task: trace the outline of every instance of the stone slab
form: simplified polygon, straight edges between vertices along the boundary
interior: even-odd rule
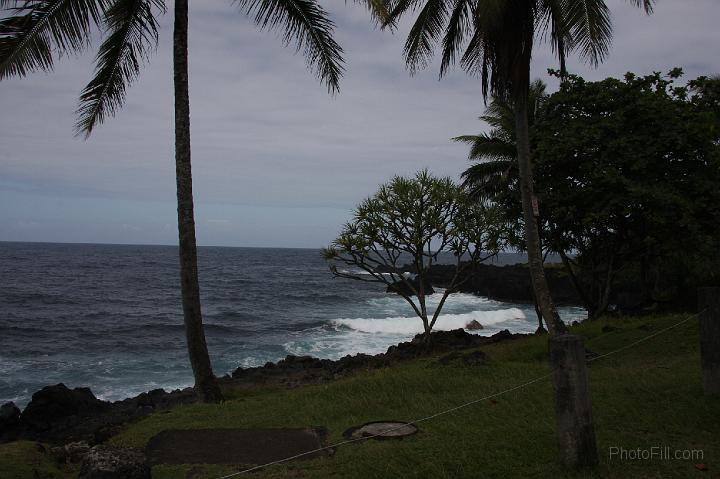
[[[254,465],[268,463],[323,447],[322,441],[317,429],[311,428],[261,428],[241,429],[219,428],[218,429],[186,430],[165,430],[151,438],[146,448],[146,453],[151,464],[250,464]],[[327,450],[303,456],[302,460],[330,454]]]

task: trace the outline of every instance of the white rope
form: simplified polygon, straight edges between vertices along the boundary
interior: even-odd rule
[[[492,394],[465,403],[442,411],[419,419],[404,423],[402,425],[381,431],[375,434],[364,436],[343,441],[285,458],[260,465],[216,478],[219,479],[227,479],[278,464],[341,446],[366,440],[385,435],[391,432],[397,431],[410,425],[414,425],[458,410],[480,402],[494,398],[526,387],[543,380],[553,375],[553,371],[523,383]],[[616,353],[626,350],[638,344],[648,340],[677,327],[699,316],[702,313],[698,313],[668,327],[664,328],[634,342],[610,352],[595,357],[587,360],[589,362],[604,358]]]

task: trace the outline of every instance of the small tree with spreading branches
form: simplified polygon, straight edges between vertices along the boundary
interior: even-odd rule
[[[424,170],[412,178],[396,177],[380,187],[376,194],[362,202],[355,210],[353,220],[345,225],[337,239],[321,253],[330,263],[330,270],[337,277],[385,284],[388,290],[401,295],[411,306],[416,315],[422,320],[427,339],[448,297],[469,279],[473,266],[495,255],[501,248],[502,228],[495,219],[495,210],[471,200],[463,189],[448,178],[436,178]],[[440,253],[452,253],[454,257],[454,273],[433,313],[428,311],[426,300],[428,293],[430,267],[437,263]],[[404,267],[408,260],[410,268]]]

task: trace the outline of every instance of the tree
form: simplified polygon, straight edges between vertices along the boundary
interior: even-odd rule
[[[553,250],[561,254],[591,317],[597,317],[607,310],[617,281],[623,281],[624,296],[639,289],[635,302],[638,307],[694,295],[694,280],[714,276],[718,265],[720,210],[720,174],[719,81],[701,77],[684,86],[675,84],[682,72],[675,68],[666,78],[657,73],[641,77],[628,73],[623,80],[613,78],[591,83],[575,76],[566,77],[559,91],[548,98],[534,125],[539,194],[547,217],[546,236]]]
[[[468,189],[469,196],[478,201],[496,205],[506,224],[515,226],[509,229],[509,245],[521,251],[526,250],[522,233],[522,215],[519,183],[515,126],[515,113],[512,103],[506,98],[493,95],[490,103],[481,119],[491,127],[489,134],[484,132],[477,135],[463,135],[452,139],[469,145],[468,159],[476,163],[462,173],[463,186]],[[529,109],[528,123],[532,138],[532,128],[541,106],[547,96],[545,83],[538,79],[530,84],[528,104],[533,106]],[[537,333],[544,332],[542,313],[536,300],[534,304],[539,324]],[[542,221],[538,220],[538,226],[542,232]],[[540,236],[542,249],[542,234]]]
[[[492,210],[469,199],[463,189],[454,184],[450,178],[435,178],[424,169],[413,178],[395,177],[388,183],[381,186],[376,194],[364,201],[356,208],[353,221],[346,224],[331,246],[323,250],[323,255],[330,263],[331,272],[337,277],[384,284],[390,291],[402,295],[422,321],[427,340],[449,295],[470,277],[469,272],[473,266],[496,254],[500,250],[501,238]],[[427,309],[426,299],[429,284],[429,270],[438,260],[438,255],[451,251],[455,259],[455,272],[433,313]],[[414,277],[403,273],[403,263],[410,260]],[[344,267],[361,268],[367,274],[362,274]]]
[[[90,42],[94,28],[100,28],[104,37],[97,53],[95,75],[81,94],[76,132],[88,138],[96,126],[115,113],[124,103],[126,87],[137,78],[142,64],[147,61],[158,40],[157,16],[166,10],[164,0],[0,0],[0,10],[4,14],[0,21],[0,80],[13,76],[23,76],[38,70],[52,70],[55,55],[81,52]],[[195,381],[195,388],[203,401],[219,401],[223,397],[212,370],[203,328],[198,277],[191,165],[188,78],[188,0],[175,0],[173,55],[175,106],[175,148],[180,269],[183,312],[188,350]],[[332,37],[334,25],[316,0],[235,0],[235,4],[262,29],[281,29],[284,44],[295,43],[297,50],[302,50],[308,64],[333,93],[337,90],[343,69],[342,50]],[[366,5],[378,19],[388,14],[379,0],[365,0]]]
[[[462,172],[463,184],[469,191],[471,197],[481,202],[504,203],[510,194],[513,203],[520,205],[518,188],[517,151],[515,129],[515,112],[512,104],[506,98],[492,96],[490,104],[479,119],[491,127],[489,133],[485,132],[475,135],[462,135],[451,139],[469,145],[468,159],[475,163]],[[529,111],[528,124],[531,132],[541,104],[547,96],[545,83],[537,78],[529,87],[529,104],[533,106]],[[522,216],[519,207],[517,217]]]
[[[501,2],[494,0],[395,0],[386,25],[391,25],[409,11],[414,11],[423,4],[409,33],[404,50],[407,65],[411,73],[428,65],[435,44],[442,43],[441,78],[455,62],[459,54],[461,64],[466,71],[480,75],[483,97],[490,93],[509,100],[514,105],[518,165],[525,238],[530,272],[535,295],[549,330],[553,334],[564,329],[555,309],[546,283],[534,208],[534,191],[528,122],[528,97],[532,51],[536,38],[550,32],[548,36],[564,73],[566,55],[577,49],[583,58],[593,64],[598,64],[608,53],[612,30],[609,11],[604,0],[591,0],[564,2],[553,0],[509,0]],[[634,4],[643,7],[649,14],[654,0],[629,0]]]

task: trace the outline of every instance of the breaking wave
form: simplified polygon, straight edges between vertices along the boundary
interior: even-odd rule
[[[401,316],[399,317],[373,318],[346,318],[335,320],[335,324],[357,331],[368,333],[398,334],[409,335],[423,332],[423,324],[418,316]],[[466,313],[452,314],[440,314],[433,330],[449,330],[467,327],[470,322],[477,321],[484,327],[512,320],[526,320],[525,312],[517,308],[510,308],[501,310],[483,311],[474,311]]]

